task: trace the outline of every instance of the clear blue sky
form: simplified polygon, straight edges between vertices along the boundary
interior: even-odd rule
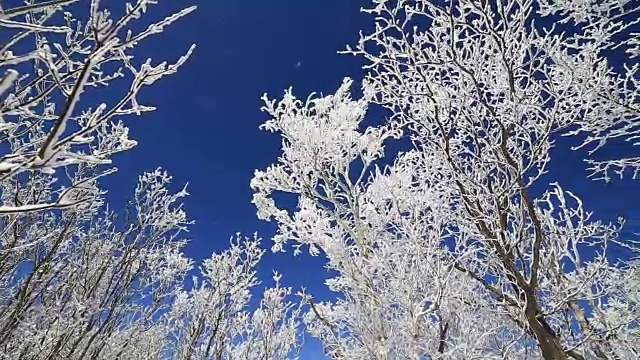
[[[196,222],[191,233],[192,242],[186,250],[187,255],[200,259],[226,247],[229,237],[238,231],[248,234],[258,231],[264,238],[264,245],[269,247],[274,225],[257,220],[249,186],[254,169],[264,168],[276,159],[280,145],[279,136],[258,130],[258,126],[268,118],[260,110],[260,96],[265,92],[278,97],[289,85],[302,98],[312,91],[328,93],[335,90],[344,76],[360,77],[362,60],[335,52],[357,41],[359,29],[370,26],[371,20],[358,9],[367,2],[351,0],[270,0],[219,1],[213,0],[164,0],[150,13],[159,16],[194,3],[199,7],[196,12],[171,27],[163,34],[151,39],[139,49],[145,57],[174,60],[194,41],[198,46],[193,56],[180,72],[144,90],[140,99],[145,104],[157,106],[158,110],[141,118],[129,118],[132,137],[140,142],[137,148],[113,158],[120,171],[105,181],[115,202],[124,200],[132,191],[136,178],[141,172],[162,166],[174,176],[176,187],[188,182],[191,195],[185,202],[186,210]],[[584,165],[574,153],[559,149],[553,168],[554,178],[584,198],[586,205],[609,218],[624,215],[634,218],[632,226],[638,231],[637,197],[640,192],[637,182],[596,183],[585,180]],[[321,291],[324,276],[321,259],[308,257],[294,258],[289,254],[268,254],[260,271],[268,277],[274,267],[284,274],[284,282],[296,288],[306,283],[311,290]],[[103,5],[112,3],[120,5],[120,1],[108,0]]]

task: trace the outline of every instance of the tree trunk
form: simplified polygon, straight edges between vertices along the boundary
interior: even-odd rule
[[[564,349],[558,337],[543,319],[539,317],[539,312],[537,309],[535,301],[528,301],[525,313],[528,324],[536,337],[538,345],[545,360],[568,360],[569,358]]]

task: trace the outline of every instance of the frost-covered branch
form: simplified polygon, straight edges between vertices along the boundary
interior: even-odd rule
[[[138,0],[132,4],[126,4],[126,12],[119,18],[113,18],[110,11],[102,8],[99,0],[81,2],[60,0],[44,2],[30,0],[23,6],[9,9],[3,8],[0,26],[9,38],[0,49],[0,66],[4,69],[0,85],[0,139],[4,153],[0,154],[0,181],[8,182],[26,172],[42,172],[60,175],[63,168],[68,172],[75,167],[111,164],[111,155],[132,148],[137,142],[128,138],[128,130],[119,118],[131,114],[139,115],[155,108],[138,104],[137,97],[140,90],[166,75],[173,74],[191,55],[193,46],[173,64],[163,62],[154,66],[150,59],[140,64],[135,63],[131,50],[148,37],[162,32],[167,26],[195,10],[194,5],[153,23],[140,33],[134,33],[127,27],[133,23],[147,19],[147,9],[156,4],[157,0]],[[131,84],[128,91],[112,104],[96,101],[93,92],[105,92],[108,85],[129,80]],[[25,203],[17,207],[4,203],[0,204],[3,212],[36,211],[67,206],[63,198],[49,203]],[[86,20],[76,15],[82,6],[86,11]],[[82,184],[60,184],[71,190]],[[111,170],[96,171],[93,176],[102,176]],[[66,11],[73,4],[74,12]],[[95,181],[96,178],[81,181]]]

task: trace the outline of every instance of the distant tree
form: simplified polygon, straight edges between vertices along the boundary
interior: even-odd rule
[[[220,359],[224,360],[243,359],[281,359],[296,358],[300,342],[299,322],[301,307],[285,299],[291,294],[291,289],[280,285],[280,274],[274,273],[275,286],[264,291],[258,308],[252,312],[246,311],[250,298],[250,289],[259,284],[255,269],[264,252],[259,247],[259,238],[245,239],[241,242],[239,237],[231,243],[229,249],[206,260],[201,269],[202,279],[195,279],[194,289],[187,292],[183,291],[179,293],[168,317],[170,327],[174,330],[175,343],[170,347],[174,349],[173,359]]]
[[[2,296],[0,300],[0,358],[13,359],[81,359],[92,358],[111,359],[121,357],[140,344],[148,347],[145,357],[160,353],[164,346],[163,339],[168,335],[164,326],[155,324],[157,318],[167,309],[191,267],[191,261],[182,255],[181,249],[185,242],[176,237],[188,223],[185,212],[175,203],[187,194],[185,190],[171,195],[165,187],[171,179],[165,173],[158,171],[141,176],[126,219],[119,219],[112,211],[101,215],[102,209],[91,211],[74,206],[64,209],[59,216],[48,211],[30,214],[34,220],[16,232],[4,230],[3,241],[14,236],[32,241],[42,239],[39,243],[7,256],[2,263]]]
[[[299,100],[288,90],[280,101],[265,99],[265,111],[272,117],[261,127],[282,135],[283,147],[277,161],[263,171],[257,171],[251,183],[259,217],[278,223],[273,249],[279,252],[291,240],[296,253],[306,244],[312,254],[323,253],[336,276],[326,282],[338,300],[317,303],[309,293],[301,294],[310,308],[305,318],[309,332],[323,341],[327,354],[336,359],[632,359],[640,357],[639,252],[637,240],[617,237],[625,220],[610,224],[594,219],[579,197],[545,177],[556,139],[563,135],[594,152],[614,140],[636,141],[640,133],[638,34],[631,31],[640,20],[637,1],[462,0],[451,1],[407,0],[376,0],[366,12],[375,17],[375,31],[362,35],[356,47],[346,52],[369,60],[360,99],[351,99],[352,80],[346,80],[334,95]],[[639,174],[638,155],[607,159],[586,158],[594,175],[610,180],[612,172]],[[363,125],[364,114],[373,103],[384,107],[390,115],[384,125]],[[295,194],[297,209],[283,208],[273,196],[282,193]],[[391,151],[384,146],[394,139],[403,139],[404,151]]]
[[[164,62],[154,65],[150,59],[136,65],[134,54],[137,43],[163,31],[169,25],[196,9],[193,5],[143,28],[138,23],[159,0],[136,0],[131,3],[115,2],[122,9],[103,10],[100,0],[27,0],[20,6],[9,8],[0,2],[0,30],[3,34],[0,52],[0,359],[201,359],[276,358],[295,357],[298,342],[298,307],[286,300],[292,290],[279,285],[266,289],[257,310],[248,311],[250,292],[256,286],[255,267],[262,254],[258,239],[237,238],[229,249],[204,262],[200,278],[192,288],[183,284],[194,264],[181,253],[186,241],[181,237],[190,223],[180,203],[187,194],[186,189],[173,193],[167,189],[172,177],[160,169],[141,175],[133,198],[124,211],[115,211],[107,205],[98,179],[116,170],[109,166],[113,154],[131,149],[137,142],[128,138],[128,130],[120,118],[155,110],[136,101],[139,90],[174,72],[191,56],[193,46],[173,64]]]
[[[179,202],[187,193],[184,189],[174,194],[166,189],[172,179],[161,170],[141,175],[134,197],[123,218],[98,208],[92,213],[74,206],[64,209],[60,216],[46,212],[21,233],[24,238],[52,238],[52,242],[37,245],[32,251],[26,251],[18,264],[2,263],[0,295],[0,359],[17,359],[221,359],[283,359],[295,355],[299,342],[299,307],[286,300],[292,289],[280,286],[277,273],[275,287],[267,288],[257,309],[248,312],[251,291],[258,283],[255,268],[262,255],[259,238],[248,239],[237,236],[229,248],[205,261],[191,288],[184,288],[184,279],[192,269],[192,261],[183,255],[182,249],[186,242],[179,237],[190,223]]]

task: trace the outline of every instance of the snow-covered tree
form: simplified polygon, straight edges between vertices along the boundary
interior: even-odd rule
[[[201,269],[202,278],[194,278],[194,287],[190,292],[183,291],[178,294],[169,316],[169,326],[174,330],[173,359],[281,359],[294,358],[297,353],[300,339],[299,319],[300,307],[287,300],[292,289],[280,286],[280,275],[276,272],[273,277],[277,286],[265,289],[257,309],[252,312],[246,311],[251,297],[250,290],[259,283],[255,269],[264,252],[259,247],[259,238],[245,239],[241,243],[239,236],[224,253],[214,255],[205,261]]]
[[[256,171],[252,184],[259,218],[278,223],[273,249],[279,252],[291,240],[297,253],[306,245],[312,254],[325,254],[328,267],[338,275],[326,282],[339,299],[329,302],[315,302],[311,294],[301,294],[310,308],[305,318],[309,331],[323,342],[327,353],[335,359],[630,359],[640,357],[640,315],[638,305],[638,240],[617,237],[625,219],[612,224],[596,219],[579,197],[546,175],[556,141],[562,136],[589,150],[586,159],[593,174],[609,179],[612,172],[637,174],[639,165],[637,155],[608,159],[596,158],[597,150],[614,140],[636,141],[640,130],[638,36],[633,30],[640,20],[640,9],[635,1],[465,0],[375,0],[369,12],[375,19],[374,31],[362,34],[357,46],[345,52],[368,59],[360,99],[352,98],[352,81],[347,79],[334,95],[299,100],[288,90],[280,101],[266,98],[264,110],[271,116],[262,128],[281,135],[284,143],[278,160],[264,171]],[[368,108],[381,106],[389,116],[383,124],[363,123]],[[279,193],[295,194],[298,208],[289,209],[275,201]],[[397,144],[392,152],[385,146],[396,139]]]
[[[57,214],[42,212],[28,225],[17,230],[7,227],[2,240],[16,236],[29,240],[44,239],[35,245],[10,253],[2,263],[2,296],[0,305],[0,347],[6,359],[43,359],[60,358],[75,359],[98,358],[117,358],[142,341],[152,348],[146,352],[148,357],[161,352],[166,335],[155,323],[171,303],[191,265],[191,261],[183,256],[181,250],[185,242],[178,237],[188,223],[185,212],[180,208],[179,200],[187,194],[184,190],[172,195],[165,187],[171,179],[166,173],[158,170],[142,175],[125,219],[121,219],[113,212],[99,213],[100,209],[88,214],[86,209],[71,206]]]
[[[0,359],[87,359],[210,359],[277,359],[294,358],[299,344],[299,308],[288,299],[292,289],[281,286],[276,273],[276,287],[266,288],[257,309],[250,311],[251,292],[258,283],[255,268],[262,255],[258,238],[248,239],[237,236],[228,249],[206,260],[200,270],[202,281],[195,277],[193,286],[185,289],[184,281],[194,262],[183,255],[182,249],[187,242],[180,237],[190,223],[181,206],[181,199],[188,194],[184,189],[174,194],[166,189],[172,179],[165,172],[158,170],[141,176],[132,201],[123,215],[97,208],[90,215],[85,208],[69,207],[56,214],[46,211],[27,226],[16,231],[5,231],[3,235],[9,237],[18,235],[28,239],[44,237],[52,239],[3,258],[0,289]]]
[[[155,109],[137,102],[138,91],[175,72],[191,56],[193,46],[175,62],[137,61],[136,46],[194,10],[194,5],[144,26],[159,0],[134,0],[130,3],[93,0],[25,0],[22,5],[9,8],[0,0],[0,30],[4,38],[0,51],[0,359],[207,359],[267,359],[296,358],[298,342],[299,308],[288,300],[291,290],[281,285],[277,274],[275,287],[266,288],[256,309],[251,310],[250,293],[257,284],[254,268],[262,255],[258,239],[237,238],[229,249],[207,259],[194,286],[185,286],[194,263],[182,253],[187,240],[182,238],[190,223],[181,205],[187,189],[173,192],[168,189],[172,178],[160,169],[143,174],[125,210],[108,207],[99,179],[115,171],[110,165],[113,154],[131,149],[135,144],[121,119]],[[119,6],[106,10],[103,5]]]
[[[131,208],[133,216],[118,230],[115,213],[106,210],[98,180],[116,169],[107,167],[113,154],[133,148],[136,142],[128,138],[128,130],[120,118],[154,109],[137,103],[138,91],[164,76],[174,73],[190,56],[193,46],[174,64],[135,61],[132,51],[137,45],[195,9],[188,7],[135,32],[130,27],[148,19],[147,10],[158,0],[139,0],[131,4],[122,3],[117,18],[98,1],[61,0],[43,1],[27,0],[21,5],[0,5],[0,25],[5,39],[0,49],[0,140],[2,151],[0,162],[0,351],[2,358],[85,358],[108,354],[115,355],[136,338],[146,335],[150,318],[163,308],[191,263],[178,252],[183,243],[172,239],[186,224],[186,218],[180,207],[172,208],[174,202],[184,196],[185,191],[171,196],[164,187],[170,178],[159,170],[142,176]],[[112,92],[114,103],[99,102],[110,97],[93,95]]]

